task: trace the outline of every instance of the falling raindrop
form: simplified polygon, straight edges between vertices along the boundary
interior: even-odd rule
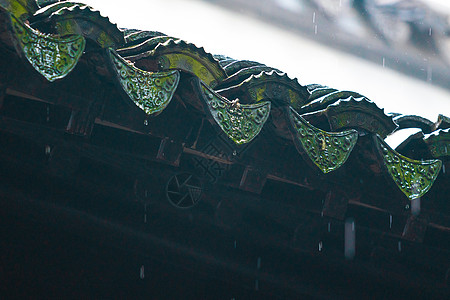
[[[420,197],[416,198],[411,201],[411,212],[414,216],[418,216],[420,214],[421,208],[421,204]]]
[[[442,165],[442,171],[444,175],[445,173],[445,164]],[[446,147],[446,149],[447,149],[447,148]]]
[[[48,145],[46,145],[45,148],[45,153],[46,155],[50,155],[51,151],[51,147]]]
[[[385,59],[383,56],[382,62],[382,66],[384,69],[385,65]]]
[[[261,267],[261,257],[258,257],[257,262],[257,269],[259,270]]]
[[[317,30],[318,26],[316,25],[315,24],[314,33],[315,34],[317,34]]]
[[[401,252],[402,250],[402,246],[401,241],[398,241],[398,252]]]
[[[427,68],[427,82],[432,82],[432,68],[433,67],[429,66]]]
[[[144,120],[144,125],[147,126],[148,124],[148,120]]]
[[[147,204],[144,204],[144,223],[147,223]],[[145,197],[147,197],[147,190],[145,190]]]
[[[355,236],[355,222],[353,218],[347,218],[345,222],[345,228],[344,237],[345,241],[344,250],[345,258],[350,260],[354,258],[355,254],[356,237]]]
[[[236,250],[237,245],[237,241],[235,239],[234,243],[234,247]]]
[[[315,23],[316,14],[314,11],[313,15],[312,22]]]
[[[390,216],[390,221],[389,228],[392,229],[393,216],[391,214]]]
[[[46,122],[48,123],[50,119],[50,108],[48,105],[46,108]]]
[[[432,28],[430,26],[429,31],[429,36],[433,35],[432,34]]]
[[[318,251],[321,252],[323,248],[323,244],[321,240],[318,245]]]
[[[328,232],[332,231],[331,230],[331,224],[332,223],[328,222]]]
[[[145,272],[144,268],[144,265],[142,265],[140,269],[140,279],[144,279],[145,275],[144,270]]]

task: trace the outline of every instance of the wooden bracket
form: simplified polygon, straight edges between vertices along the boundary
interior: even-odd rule
[[[260,194],[266,182],[267,178],[267,173],[261,171],[253,168],[249,166],[247,166],[244,171],[240,182],[239,187],[242,190],[258,194]]]
[[[326,195],[322,211],[323,215],[341,220],[345,218],[346,213],[348,204],[348,198],[344,195],[340,193],[338,193],[334,191],[329,191]]]
[[[162,138],[160,145],[156,158],[159,160],[169,164],[170,165],[175,166],[179,166],[181,153],[183,152],[183,146],[182,144],[169,139],[170,138],[164,138],[163,140]]]
[[[402,236],[403,239],[411,241],[416,242],[422,243],[424,239],[427,228],[427,221],[422,218],[421,218],[411,215],[406,222]]]
[[[102,104],[97,101],[93,101],[88,105],[87,109],[77,110],[72,110],[72,112],[66,128],[66,132],[70,133],[70,134],[89,137],[91,135],[95,120],[98,116],[101,111]]]

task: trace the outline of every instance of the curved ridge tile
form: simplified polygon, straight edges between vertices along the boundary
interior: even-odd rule
[[[374,139],[378,153],[382,157],[383,165],[385,169],[400,190],[411,200],[421,197],[431,188],[438,175],[442,165],[441,160],[427,160],[421,161],[411,159],[400,154],[394,150],[378,135],[374,135]]]
[[[40,9],[36,11],[33,17],[34,22],[35,21],[42,20],[46,18],[49,18],[52,14],[61,9],[65,7],[70,8],[70,7],[79,6],[84,6],[88,7],[89,5],[78,2],[66,1],[60,1],[62,2],[57,2],[49,4],[44,6],[40,6]]]
[[[124,33],[124,36],[125,38],[130,35],[134,33],[136,33],[141,31],[143,30],[132,28],[122,27],[118,28]]]
[[[294,106],[298,106],[305,102],[309,95],[309,93],[305,87],[300,85],[296,79],[290,79],[285,73],[281,74],[274,71],[269,72],[263,72],[257,75],[253,75],[249,78],[238,85],[218,91],[228,98],[235,98],[244,99],[245,102],[250,103],[255,103],[264,100],[269,100],[275,104],[282,106],[289,105]]]
[[[450,159],[450,128],[446,129],[440,129],[429,134],[425,135],[424,139],[423,139],[426,144],[431,155],[435,158]]]
[[[12,27],[22,52],[33,67],[37,71],[49,81],[51,82],[55,80],[63,78],[73,70],[82,54],[85,46],[85,39],[78,35],[62,38],[41,33],[11,16]]]
[[[408,128],[419,128],[425,133],[431,133],[433,128],[434,124],[433,122],[425,118],[419,116],[413,115],[398,115],[393,118],[394,121],[398,126],[397,130]]]
[[[59,35],[79,34],[94,41],[102,48],[117,48],[125,44],[124,33],[115,24],[110,21],[108,17],[102,16],[100,12],[85,4],[69,2],[59,2],[52,5],[45,7],[37,12],[34,17],[35,24],[46,22],[50,22],[54,27],[56,31]]]
[[[128,46],[128,43],[126,48],[121,48],[116,50],[121,56],[126,58],[129,57],[141,54],[142,53],[153,50],[158,44],[163,43],[170,39],[174,39],[173,37],[165,36],[159,36],[151,38],[150,38],[137,45]]]
[[[356,99],[352,97],[347,98],[349,99],[341,100],[329,106],[325,109],[325,113],[328,119],[330,126],[333,131],[338,131],[349,128],[357,129],[378,134],[383,138],[394,131],[397,127],[397,124],[393,121],[393,117],[385,114],[383,109],[379,108],[375,103],[365,98]]]
[[[297,109],[298,112],[302,114],[316,111],[324,109],[328,106],[340,100],[345,99],[350,97],[357,98],[361,98],[365,97],[358,93],[351,91],[341,91],[330,88],[325,88],[321,89],[316,89],[312,92],[311,96],[308,100],[308,103]]]
[[[254,66],[241,69],[225,79],[215,88],[218,89],[226,89],[224,88],[235,86],[233,85],[238,85],[253,75],[258,75],[264,72],[268,73],[273,71],[278,73],[282,73],[282,72],[274,68],[263,65],[258,65],[260,66]],[[235,63],[231,63],[230,65],[234,64]],[[228,66],[224,68],[226,69]]]
[[[155,49],[132,58],[136,60],[144,59],[150,57],[156,59],[159,70],[180,70],[194,74],[209,86],[214,87],[226,77],[225,72],[216,59],[210,54],[206,52],[203,47],[198,47],[193,44],[180,40],[169,39],[168,41],[158,44]]]
[[[39,9],[39,8],[35,0],[0,0],[0,7],[4,10],[9,12],[17,18],[23,21],[27,19]]]
[[[55,3],[58,2],[67,1],[65,0],[35,0],[35,1],[39,8],[43,8],[44,7]]]
[[[209,112],[214,120],[221,129],[235,144],[240,145],[251,142],[260,132],[269,117],[271,105],[268,101],[250,105],[240,104],[238,99],[231,101],[217,94],[205,84],[201,82],[201,88],[204,94],[205,101]]]
[[[261,66],[265,66],[265,65],[258,62],[246,60],[237,60],[225,66],[224,69],[228,77],[239,71],[246,68],[253,67]]]
[[[166,72],[152,73],[141,70],[135,67],[126,61],[110,48],[108,52],[112,63],[113,68],[121,87],[134,104],[142,110],[148,115],[152,115],[160,113],[170,102],[179,83],[180,75],[177,70]]]
[[[238,60],[231,58],[227,58],[225,59],[219,60],[219,65],[223,68],[224,68],[229,65],[237,61],[238,61]]]
[[[347,160],[356,143],[358,138],[358,134],[356,130],[348,130],[341,132],[327,132],[313,126],[300,116],[293,108],[289,108],[288,113],[289,123],[294,135],[294,143],[296,147],[303,156],[305,153],[309,160],[324,173],[328,173],[337,169],[343,165]]]
[[[127,34],[125,34],[125,43],[128,45],[140,43],[144,41],[145,40],[161,36],[167,36],[166,34],[156,31],[139,31],[141,30]]]
[[[308,100],[310,102],[331,93],[337,92],[339,90],[325,86],[320,86],[317,83],[313,89],[309,84],[307,87],[311,94]]]
[[[306,86],[309,92],[312,93],[315,89],[322,88],[328,88],[328,86],[321,85],[321,84],[314,83],[312,84],[307,84]]]
[[[214,59],[218,60],[219,62],[225,60],[232,59],[232,58],[226,55],[220,54],[214,54],[212,55]]]

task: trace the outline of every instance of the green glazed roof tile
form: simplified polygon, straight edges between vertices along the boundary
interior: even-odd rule
[[[306,154],[309,160],[313,162],[323,173],[328,173],[337,169],[345,163],[354,147],[358,138],[358,134],[356,130],[349,130],[341,132],[327,132],[315,127],[309,123],[303,118],[291,107],[288,111],[290,123],[293,129],[294,135],[294,142],[297,148],[302,154]]]
[[[42,23],[50,22],[60,36],[74,34],[78,34],[93,41],[102,48],[119,48],[125,44],[124,32],[119,29],[116,24],[112,23],[108,17],[103,16],[100,12],[85,4],[64,1],[55,3],[45,7],[36,12],[31,21],[38,26]]]
[[[324,110],[331,128],[333,131],[337,131],[345,129],[356,129],[359,131],[374,133],[379,135],[384,138],[395,130],[398,126],[393,120],[393,116],[385,114],[384,109],[378,107],[375,103],[364,97],[354,99],[351,95],[349,98],[339,100],[336,102],[330,105]]]
[[[382,138],[377,135],[374,139],[379,153],[382,157],[383,163],[388,173],[400,190],[411,200],[421,197],[431,188],[439,173],[442,165],[441,160],[414,160],[400,154],[391,148]]]
[[[255,104],[239,104],[238,100],[231,101],[217,94],[205,84],[201,83],[202,90],[205,96],[207,107],[214,120],[225,134],[235,143],[238,145],[245,144],[251,142],[260,132],[268,118],[270,113],[271,104],[267,101]]]
[[[179,71],[173,71],[153,73],[138,69],[118,55],[114,50],[110,49],[109,54],[115,74],[116,73],[118,81],[126,94],[134,103],[137,106],[144,111],[147,115],[151,115],[159,113],[167,107],[171,100],[178,85],[180,76]]]
[[[11,15],[12,26],[17,38],[19,44],[24,55],[34,68],[50,82],[65,77],[76,65],[84,50],[85,44],[85,39],[81,36],[76,35],[62,38],[41,33],[20,21]]]

